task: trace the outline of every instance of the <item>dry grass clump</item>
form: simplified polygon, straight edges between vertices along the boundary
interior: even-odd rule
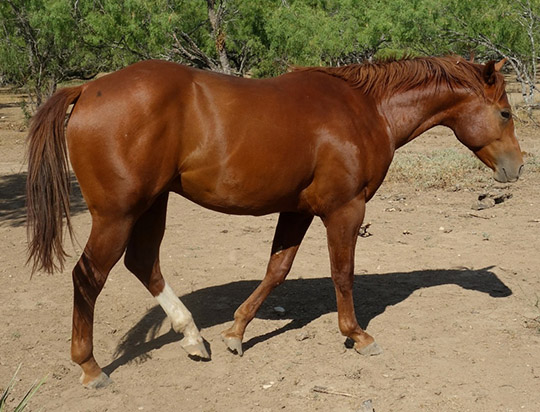
[[[398,151],[385,179],[390,182],[408,183],[420,188],[436,188],[443,189],[448,188],[476,186],[480,184],[490,183],[492,174],[481,162],[470,153],[462,152],[450,148],[433,151],[429,153],[416,153],[404,151]]]
[[[386,182],[401,183],[406,183],[422,189],[431,188],[443,189],[470,188],[492,184],[492,172],[472,154],[468,152],[461,152],[455,149],[450,148],[432,151],[428,154],[403,151],[398,151],[386,177]],[[540,173],[540,158],[533,153],[523,152],[525,167],[525,173]]]
[[[534,172],[540,172],[540,158],[532,153],[524,152],[523,151],[523,155],[525,164],[525,173]]]

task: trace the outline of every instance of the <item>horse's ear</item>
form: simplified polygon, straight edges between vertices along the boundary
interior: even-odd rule
[[[472,50],[470,52],[470,57],[469,61],[470,63],[474,63],[475,57],[475,52],[476,51]]]
[[[491,85],[495,84],[496,80],[497,71],[496,68],[496,64],[494,61],[490,61],[484,66],[483,73],[483,77],[484,81],[487,85]]]
[[[506,63],[507,59],[508,58],[504,58],[498,62],[494,64],[495,71],[500,72],[505,63]]]

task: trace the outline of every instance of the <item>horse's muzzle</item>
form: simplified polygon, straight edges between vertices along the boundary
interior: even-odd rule
[[[509,164],[502,164],[495,168],[493,177],[497,182],[502,183],[512,183],[517,181],[521,175],[524,169],[524,165],[523,163],[516,166]]]

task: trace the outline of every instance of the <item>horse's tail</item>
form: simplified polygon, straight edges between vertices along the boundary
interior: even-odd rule
[[[27,196],[27,213],[28,263],[32,260],[32,273],[41,270],[51,273],[57,270],[62,270],[67,255],[63,247],[63,219],[65,215],[69,235],[73,238],[73,234],[70,219],[70,178],[67,147],[65,136],[66,113],[69,105],[76,102],[82,91],[82,87],[73,87],[59,90],[39,109],[32,119],[27,143],[28,173],[26,188]]]

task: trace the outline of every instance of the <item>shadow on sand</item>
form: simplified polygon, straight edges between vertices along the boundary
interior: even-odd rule
[[[0,176],[0,224],[16,227],[24,225],[26,221],[26,187],[27,172],[8,175]],[[71,175],[71,212],[72,216],[81,213],[87,209],[75,176]]]
[[[354,293],[356,305],[355,310],[361,327],[365,329],[371,320],[385,311],[387,307],[398,304],[406,299],[416,290],[441,285],[458,285],[465,289],[486,293],[493,297],[509,297],[513,292],[488,268],[476,270],[430,270],[399,273],[355,275]],[[292,321],[281,328],[253,338],[243,344],[244,351],[255,345],[289,330],[301,328],[323,315],[336,311],[334,288],[330,278],[317,278],[313,279],[289,279],[270,295],[258,312],[257,318],[272,319],[282,318],[273,311],[273,307],[277,305],[287,308],[286,318]],[[201,289],[180,297],[182,301],[192,313],[197,325],[202,329],[230,322],[236,309],[258,285],[259,281],[251,280],[230,283]],[[183,337],[172,330],[158,338],[157,334],[163,322],[167,321],[164,312],[159,306],[155,306],[124,336],[116,351],[117,359],[103,369],[108,375],[119,367],[131,361],[142,361],[149,356],[148,352],[179,340]]]

